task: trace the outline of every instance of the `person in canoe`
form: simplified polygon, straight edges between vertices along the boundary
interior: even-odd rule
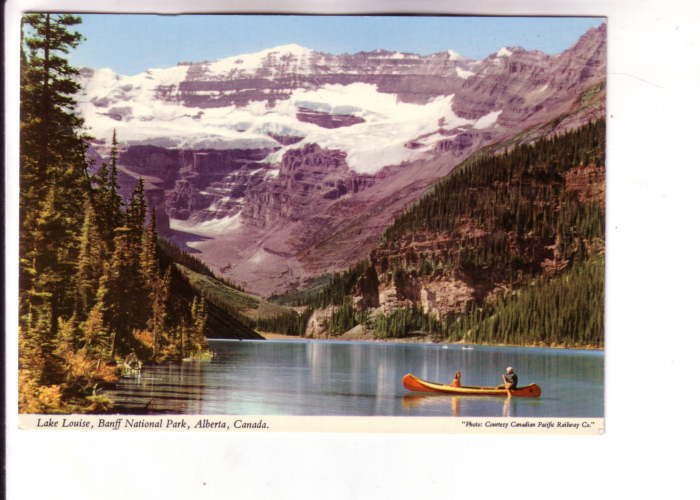
[[[450,385],[454,387],[460,387],[461,385],[461,372],[459,371],[458,370],[455,374],[453,379]]]
[[[511,390],[517,389],[518,377],[514,371],[513,367],[509,366],[506,370],[505,374],[502,374],[503,386],[506,390],[509,398],[511,396]]]

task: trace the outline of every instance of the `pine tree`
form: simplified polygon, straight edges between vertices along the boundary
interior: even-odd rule
[[[96,214],[89,200],[85,201],[84,220],[80,238],[80,247],[78,259],[78,268],[76,278],[76,285],[78,297],[78,310],[81,316],[85,317],[92,306],[98,289],[103,263],[106,258],[107,248],[98,227]]]
[[[110,157],[108,181],[107,185],[109,197],[108,198],[108,205],[112,218],[110,221],[111,227],[118,227],[121,223],[121,215],[122,200],[119,194],[118,173],[117,163],[118,161],[118,144],[116,130],[113,129],[112,144],[110,151]]]
[[[81,324],[82,336],[82,346],[90,352],[102,359],[110,359],[112,356],[112,346],[115,333],[110,330],[104,319],[104,302],[105,290],[101,288],[96,302],[89,312],[85,321]]]
[[[135,234],[141,235],[145,222],[147,208],[146,205],[144,185],[143,178],[139,178],[137,183],[132,193],[131,198],[127,207],[126,218],[126,226],[134,231]]]
[[[158,359],[161,354],[162,349],[168,341],[167,337],[166,322],[168,314],[167,309],[169,299],[172,276],[172,269],[168,268],[166,272],[163,276],[156,279],[153,294],[153,298],[151,308],[151,316],[149,325],[153,335],[153,359]]]
[[[21,82],[20,210],[20,252],[25,254],[32,250],[31,234],[36,227],[36,208],[46,201],[49,196],[53,196],[54,208],[59,215],[60,226],[65,233],[64,245],[71,245],[70,236],[75,236],[79,230],[81,221],[75,217],[80,211],[87,180],[85,154],[85,145],[81,131],[82,121],[74,112],[75,103],[74,96],[80,89],[74,78],[78,72],[59,55],[78,45],[83,36],[69,29],[80,22],[79,18],[70,15],[30,14],[23,17],[23,36]]]
[[[82,121],[72,112],[75,102],[73,97],[79,89],[74,77],[78,74],[77,70],[68,64],[66,60],[58,55],[76,47],[83,38],[79,33],[71,31],[71,27],[80,23],[80,18],[70,15],[43,14],[27,14],[23,19],[23,25],[30,29],[23,33],[24,51],[22,59],[24,65],[22,74],[24,87],[22,103],[22,114],[27,139],[25,152],[31,155],[36,161],[38,174],[53,173],[53,169],[64,159],[63,155],[76,152],[60,150],[64,145],[71,145],[81,152],[83,147],[75,132],[82,126]]]
[[[36,211],[34,227],[30,234],[31,249],[24,255],[25,263],[25,271],[31,278],[23,283],[20,292],[20,329],[28,328],[37,331],[32,322],[39,317],[47,321],[48,329],[41,328],[43,337],[40,341],[44,355],[49,357],[56,339],[59,318],[69,316],[75,312],[77,297],[75,287],[69,286],[73,281],[76,268],[76,260],[73,256],[74,246],[71,238],[66,239],[63,217],[57,209],[56,190],[51,189],[43,203]]]
[[[113,241],[115,229],[124,223],[124,215],[122,212],[122,201],[119,191],[117,162],[118,160],[118,146],[116,133],[116,129],[113,133],[109,162],[103,162],[99,169],[92,178],[92,183],[94,192],[93,197],[94,203],[96,207],[97,219],[105,241],[111,243]]]
[[[20,331],[19,346],[20,353],[19,360],[19,366],[20,376],[24,376],[25,380],[37,384],[43,381],[45,368],[47,363],[48,340],[50,336],[51,315],[49,307],[43,301],[37,304],[33,304],[29,312],[22,319],[23,325]]]
[[[136,292],[140,284],[138,262],[138,256],[131,245],[132,233],[131,229],[125,227],[117,228],[114,245],[114,250],[109,261],[105,266],[100,281],[97,299],[103,306],[104,321],[108,326],[113,336],[110,348],[110,357],[114,357],[118,353],[127,352],[131,344],[131,330],[140,326],[139,322],[140,312],[145,306]]]
[[[55,354],[62,358],[66,357],[75,351],[79,341],[77,315],[74,314],[67,318],[68,319],[59,318],[58,334],[56,343]]]
[[[58,316],[73,313],[75,294],[65,286],[76,270],[78,251],[78,238],[82,221],[82,203],[87,187],[85,147],[81,130],[82,121],[74,112],[74,96],[79,88],[73,77],[78,73],[59,55],[75,47],[83,37],[69,28],[80,22],[78,17],[68,15],[30,14],[23,18],[23,40],[21,64],[20,181],[20,272],[22,293],[47,293],[50,297],[50,335],[56,334]],[[26,315],[28,302],[21,297],[21,315]]]
[[[144,240],[150,243],[155,235],[144,237],[144,220],[146,209],[145,199],[143,193],[143,181],[140,179],[132,195],[126,214],[126,225],[116,228],[112,254],[99,285],[104,288],[105,321],[113,330],[115,337],[112,350],[112,355],[128,348],[132,341],[131,334],[133,329],[145,327],[150,314],[151,305],[150,290],[146,280],[154,275],[145,276],[143,272],[144,266],[142,262],[144,256],[142,247]],[[151,252],[147,260],[154,259]]]
[[[205,331],[207,318],[205,299],[202,297],[194,297],[191,308],[192,326],[192,333],[193,331],[192,339],[193,347],[196,352],[200,352],[206,345]]]
[[[149,225],[143,228],[139,262],[142,278],[149,295],[150,300],[152,301],[155,286],[159,271],[158,267],[157,250],[157,245],[158,239],[156,227],[156,219],[155,210],[151,209]]]

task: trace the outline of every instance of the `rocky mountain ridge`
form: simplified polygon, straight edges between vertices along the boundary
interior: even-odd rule
[[[79,106],[94,136],[108,137],[115,128],[123,148],[120,161],[122,186],[126,189],[138,175],[145,177],[150,203],[156,207],[160,231],[195,252],[216,271],[248,286],[250,290],[265,294],[302,286],[307,278],[346,267],[348,263],[367,256],[392,219],[462,160],[479,149],[558,119],[558,126],[547,133],[567,130],[604,114],[605,24],[586,33],[572,48],[556,56],[514,47],[501,50],[478,62],[447,52],[424,56],[383,50],[339,55],[324,54],[293,45],[211,62],[187,63],[126,78],[107,70],[82,70],[85,92]]]

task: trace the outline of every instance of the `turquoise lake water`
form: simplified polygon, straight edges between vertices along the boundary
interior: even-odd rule
[[[319,341],[236,341],[210,340],[210,348],[215,354],[213,360],[145,367],[139,378],[123,379],[110,395],[122,413],[156,412],[216,415],[443,416],[578,417],[604,417],[604,356],[601,351],[425,344]],[[401,384],[402,376],[409,372],[427,380],[449,383],[457,370],[462,371],[462,385],[499,385],[501,374],[509,364],[519,374],[519,386],[535,382],[543,389],[541,398],[514,398],[509,401],[502,397],[422,395],[408,392]]]

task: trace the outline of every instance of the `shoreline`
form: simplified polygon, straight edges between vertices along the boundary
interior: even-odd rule
[[[359,341],[375,343],[393,343],[397,344],[406,343],[417,343],[441,345],[466,345],[492,347],[519,347],[580,350],[605,352],[605,347],[587,345],[576,346],[533,344],[473,343],[462,341],[452,341],[442,340],[437,342],[430,340],[430,336],[413,336],[398,338],[377,339],[366,335],[345,335],[321,337],[305,337],[281,334],[270,332],[257,332],[266,340],[305,341],[319,340],[330,341]]]

